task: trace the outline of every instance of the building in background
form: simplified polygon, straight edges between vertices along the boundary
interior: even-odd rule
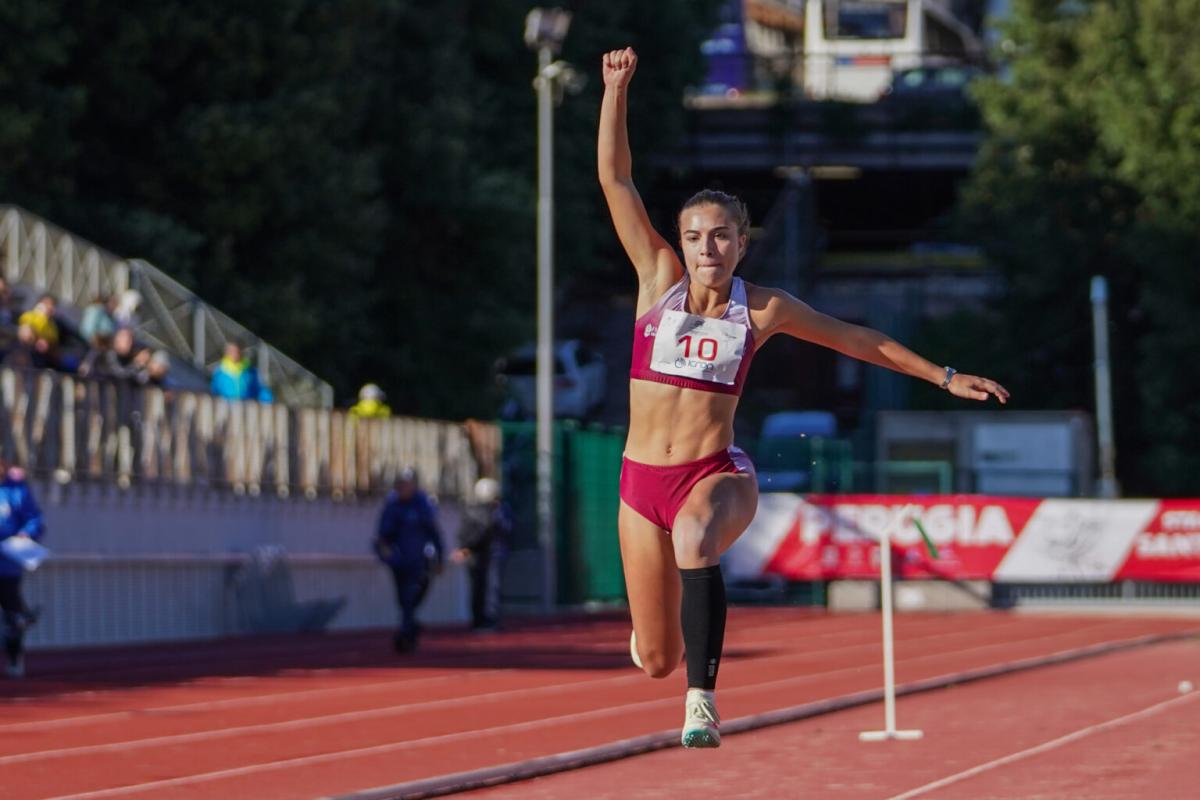
[[[732,0],[723,8],[720,25],[701,46],[709,65],[705,81],[696,90],[691,102],[710,106],[724,104],[761,104],[789,98],[872,102],[887,94],[896,72],[918,68],[980,66],[986,61],[982,33],[990,8],[976,2],[966,3],[953,0]],[[991,3],[1001,13],[1005,4]]]

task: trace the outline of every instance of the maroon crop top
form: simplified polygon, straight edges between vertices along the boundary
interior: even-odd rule
[[[739,278],[733,278],[729,303],[721,318],[709,318],[687,312],[688,279],[685,274],[656,304],[636,321],[630,378],[651,381],[702,391],[741,395],[750,363],[755,351],[744,282]]]

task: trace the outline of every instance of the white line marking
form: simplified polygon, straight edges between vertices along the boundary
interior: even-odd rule
[[[587,686],[622,684],[641,680],[641,674],[635,674],[520,689],[491,692],[427,702],[399,704],[387,707],[306,717],[285,721],[226,727],[189,733],[164,735],[124,741],[18,753],[0,757],[0,765],[20,763],[52,758],[116,752],[145,748],[211,740],[247,734],[291,730],[357,720],[396,715],[435,708],[447,708],[475,702],[490,702],[518,695],[550,693]],[[832,675],[857,672],[874,667],[870,664],[860,664],[767,682],[726,689],[724,695],[744,693],[766,687],[803,682]],[[761,661],[775,663],[801,660],[818,655],[855,650],[874,646],[873,641],[801,654],[765,658]],[[901,659],[904,664],[950,655],[955,655],[1011,645],[1015,642],[1003,642],[983,645]],[[932,634],[920,639],[928,640],[977,632],[969,630]],[[1021,640],[1016,643],[1034,641],[1046,638],[1058,638],[1057,633]],[[260,702],[271,702],[275,697],[253,698]],[[235,703],[237,698],[215,702]],[[1098,627],[1106,623],[1100,623],[1089,627]]]
[[[642,675],[630,674],[617,678],[605,678],[581,682],[572,680],[549,686],[534,686],[521,689],[503,690],[436,700],[315,716],[285,721],[221,728],[190,733],[165,735],[147,738],[30,752],[0,757],[0,766],[50,758],[114,752],[133,749],[190,743],[246,734],[282,731],[422,711],[501,701],[537,694],[551,695],[567,691],[575,691],[598,684],[630,683],[644,680]]]
[[[409,688],[416,686],[461,681],[464,677],[460,675],[442,675],[332,687],[280,692],[219,700],[210,700],[188,703],[137,709],[0,725],[0,733],[37,731],[90,723],[113,721],[181,711],[193,711],[270,704],[282,699],[292,700],[297,698],[345,694],[355,694],[375,689],[392,687]],[[504,668],[471,673],[471,678],[518,671],[510,668]]]
[[[205,741],[243,734],[290,730],[439,708],[449,708],[469,703],[488,702],[531,694],[552,693],[588,686],[622,684],[642,680],[642,674],[600,678],[584,682],[572,681],[558,684],[489,692],[434,701],[408,703],[357,711],[335,713],[275,722],[226,727],[181,734],[170,734],[123,741],[26,752],[0,756],[0,765],[20,763],[52,758],[116,752],[141,748]],[[782,679],[764,684],[752,684],[725,690],[723,694],[739,693],[760,687],[800,681],[873,668],[874,664],[860,664]],[[777,664],[876,646],[874,641],[803,653],[763,658],[759,661]],[[905,663],[1001,646],[995,643],[940,653],[928,654],[900,660]],[[977,633],[973,629],[929,635],[920,639],[927,640]],[[276,695],[248,699],[257,704],[274,702]],[[212,701],[212,704],[242,704],[237,697],[224,701]],[[339,687],[335,689],[310,691],[345,691],[354,687]],[[141,716],[137,713],[113,712],[118,715]],[[200,703],[174,707],[183,708],[210,703]],[[1036,641],[1046,636],[1019,641]],[[1014,642],[1004,642],[1007,647]]]
[[[413,748],[437,744],[463,735],[462,730],[432,737],[287,759],[169,779],[65,796],[50,800],[76,800],[116,796],[157,788],[203,782],[287,767],[314,764],[345,758],[376,754],[402,748]],[[532,729],[565,721],[599,717],[629,711],[636,708],[648,708],[677,702],[677,698],[666,698],[658,700],[643,701],[587,711],[571,713],[470,731],[472,736]],[[754,684],[723,691],[723,695],[742,694],[777,688],[785,684],[794,684],[845,672],[857,672],[873,669],[873,665],[861,665]],[[929,654],[911,660],[920,660],[936,657],[940,654]],[[596,682],[620,680],[608,678]],[[639,680],[641,676],[631,676]]]
[[[403,680],[378,682],[348,686],[301,690],[171,705],[67,717],[46,720],[0,724],[0,733],[23,732],[54,729],[79,724],[122,720],[149,714],[178,711],[229,708],[273,703],[277,699],[350,693],[390,686],[408,687],[415,684],[462,680],[459,676],[429,676],[422,678],[407,678]],[[869,646],[875,635],[874,630],[842,629],[807,635],[805,640],[867,635],[868,641],[858,646]],[[733,647],[764,646],[776,645],[782,642],[791,643],[795,638],[781,639],[777,638],[752,642],[738,641]],[[966,630],[947,632],[920,638],[925,639],[974,632]],[[823,650],[808,650],[805,655],[810,656],[843,649],[845,646]],[[515,670],[515,667],[471,673],[475,676]],[[760,628],[777,628],[778,623],[744,627],[740,632]],[[1018,624],[1014,621],[996,625],[992,629]],[[238,679],[221,679],[221,684],[236,683]],[[55,695],[53,699],[60,699],[67,695]],[[179,685],[195,687],[195,683]],[[128,691],[123,687],[117,691]],[[96,692],[85,692],[92,696]]]
[[[379,682],[351,687],[339,687],[270,694],[170,706],[83,715],[46,720],[0,724],[0,732],[36,731],[92,722],[115,721],[142,714],[207,707],[222,708],[259,704],[280,698],[307,694],[338,693],[402,683],[407,681],[438,680],[443,678],[421,678],[395,682]],[[874,636],[874,627],[846,628],[847,619],[824,615],[805,615],[802,622],[806,627],[827,622],[841,627],[817,632],[804,631],[804,641],[862,635]],[[797,620],[789,620],[785,614],[776,618],[758,619],[755,624],[738,627],[738,637],[732,647],[768,646],[795,639],[746,639],[744,633],[764,629],[775,630],[781,624],[796,624]],[[48,700],[58,701],[74,697],[90,697],[128,692],[128,686],[107,690],[90,690],[14,698],[1,702],[34,704]],[[222,685],[258,680],[271,681],[269,676],[236,676],[228,678],[204,679],[164,685],[200,688],[214,681]],[[945,627],[942,619],[920,619],[920,627],[909,623],[908,629],[920,631]],[[929,636],[911,637],[908,642],[975,632],[978,628],[946,632]],[[302,677],[323,673],[324,669],[289,671],[288,677]],[[996,630],[1022,624],[1016,620],[1006,620],[990,626],[988,630]],[[808,656],[826,652],[808,650]],[[597,649],[598,654],[607,653],[608,649]],[[444,679],[459,679],[450,675]],[[594,636],[586,641],[594,641]],[[356,668],[352,666],[338,669]]]
[[[454,732],[426,738],[281,760],[193,775],[102,790],[48,798],[46,800],[79,800],[117,796],[173,786],[202,782],[252,773],[313,764],[353,757],[380,754],[397,750],[455,740],[461,740],[463,732]],[[672,697],[561,715],[470,731],[472,736],[487,735],[535,728],[545,724],[570,720],[592,719],[638,708],[648,708],[669,703],[678,704],[678,698]]]
[[[891,797],[887,800],[909,800],[931,791],[942,788],[1010,763],[1051,750],[1101,731],[1116,727],[1132,721],[1152,715],[1168,707],[1193,700],[1200,695],[1195,693],[1171,698],[1148,707],[1104,722],[1092,725],[1035,746],[976,766]]]
[[[274,761],[174,778],[49,798],[46,800],[88,800],[132,794],[151,790],[215,780],[291,767],[305,766],[348,758],[381,754],[397,750],[431,745],[461,738],[465,733],[457,731],[431,737]],[[562,722],[596,718],[639,709],[648,709],[669,704],[678,704],[678,698],[673,697],[606,707],[583,712],[576,712],[469,731],[472,736],[477,736],[533,729]],[[755,684],[726,691],[722,694],[741,693],[818,677],[821,673]],[[1159,705],[1165,705],[1200,696],[1199,693],[1178,697]],[[888,799],[902,800],[913,795],[907,794]],[[923,791],[936,786],[931,784],[914,791]],[[847,669],[856,670],[872,668],[871,665]],[[835,670],[825,674],[832,674],[846,670]]]

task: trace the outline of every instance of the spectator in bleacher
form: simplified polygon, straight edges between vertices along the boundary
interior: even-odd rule
[[[35,306],[18,317],[18,340],[30,350],[31,364],[34,368],[55,368],[58,364],[58,348],[60,340],[60,333],[55,319],[56,301],[52,295],[46,294],[40,297]]]
[[[137,313],[142,301],[142,295],[135,289],[126,289],[114,298],[114,304],[112,315],[118,326],[135,328],[138,321]]]
[[[23,470],[11,467],[0,459],[0,552],[0,608],[3,614],[4,647],[7,660],[7,672],[10,677],[24,676],[24,634],[37,618],[25,603],[20,590],[25,568],[22,563],[8,554],[9,541],[21,538],[39,540],[44,532],[42,514],[24,477]]]
[[[365,418],[390,418],[392,409],[385,403],[386,395],[376,384],[368,383],[361,388],[358,394],[358,402],[349,409],[349,413],[354,417]]]
[[[151,353],[145,367],[139,375],[139,382],[166,391],[173,389],[173,382],[169,375],[171,364],[169,354],[165,351],[160,349]]]
[[[150,358],[150,351],[138,347],[131,330],[127,328],[118,328],[112,336],[97,335],[93,345],[77,369],[80,376],[138,383],[144,382],[140,378]]]
[[[459,536],[459,547],[451,556],[456,563],[466,563],[470,575],[472,626],[477,631],[496,630],[499,620],[502,573],[513,528],[512,514],[507,504],[501,499],[499,481],[485,477],[478,480],[474,487],[474,502],[465,509]]]
[[[95,346],[98,337],[113,337],[117,329],[117,324],[112,312],[115,307],[115,300],[110,295],[98,295],[84,309],[79,328],[80,335],[89,346]]]
[[[17,332],[16,322],[19,314],[12,292],[6,280],[0,277],[0,358],[6,365],[10,365],[9,355],[18,344],[16,336]]]
[[[123,375],[137,382],[139,373],[144,370],[151,356],[151,351],[138,345],[135,339],[133,330],[127,327],[119,327],[113,337],[113,350]]]
[[[11,289],[5,279],[0,276],[0,328],[10,328],[15,327],[18,315]]]
[[[416,612],[428,589],[433,574],[440,571],[443,563],[443,541],[437,518],[436,506],[427,494],[419,488],[415,471],[406,467],[397,478],[394,489],[387,497],[379,522],[374,547],[376,555],[392,572],[400,615],[400,623],[393,640],[396,652],[412,652],[417,646],[420,630],[416,617]]]
[[[259,402],[270,403],[273,398],[268,387],[261,385],[256,367],[244,355],[241,345],[233,340],[225,344],[224,356],[214,371],[211,381],[211,390],[214,395],[231,400],[255,400]]]

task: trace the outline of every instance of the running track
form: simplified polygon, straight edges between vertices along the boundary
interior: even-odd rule
[[[6,798],[307,798],[336,796],[509,765],[677,730],[682,716],[683,670],[664,681],[650,681],[628,665],[628,622],[611,617],[529,626],[491,637],[444,632],[428,637],[419,656],[395,657],[385,634],[278,638],[62,654],[33,654],[30,680],[0,684],[0,785]],[[1178,754],[1196,752],[1196,733],[1172,733],[1175,721],[1200,715],[1200,692],[1179,696],[1174,687],[1183,677],[1200,686],[1200,650],[1197,620],[978,614],[901,616],[897,621],[897,679],[904,685],[1092,647],[1093,657],[905,697],[899,704],[901,726],[925,727],[928,737],[920,743],[858,744],[855,733],[882,724],[881,704],[865,705],[797,723],[729,736],[723,749],[700,754],[673,748],[602,766],[481,791],[478,797],[660,797],[680,795],[681,781],[697,780],[727,797],[779,796],[784,780],[821,797],[893,797],[996,761],[1001,763],[904,797],[1062,797],[1087,784],[1087,796],[1104,796],[1105,784],[1079,766],[1078,753],[1108,746],[1114,755],[1099,762],[1105,769],[1143,774],[1149,764],[1164,781],[1191,763]],[[718,697],[727,730],[755,715],[843,698],[869,700],[880,682],[878,616],[828,615],[793,609],[734,609]],[[1039,795],[1011,782],[1025,774],[1050,787],[1053,781],[1091,780]],[[1152,645],[1150,637],[1176,638]]]

